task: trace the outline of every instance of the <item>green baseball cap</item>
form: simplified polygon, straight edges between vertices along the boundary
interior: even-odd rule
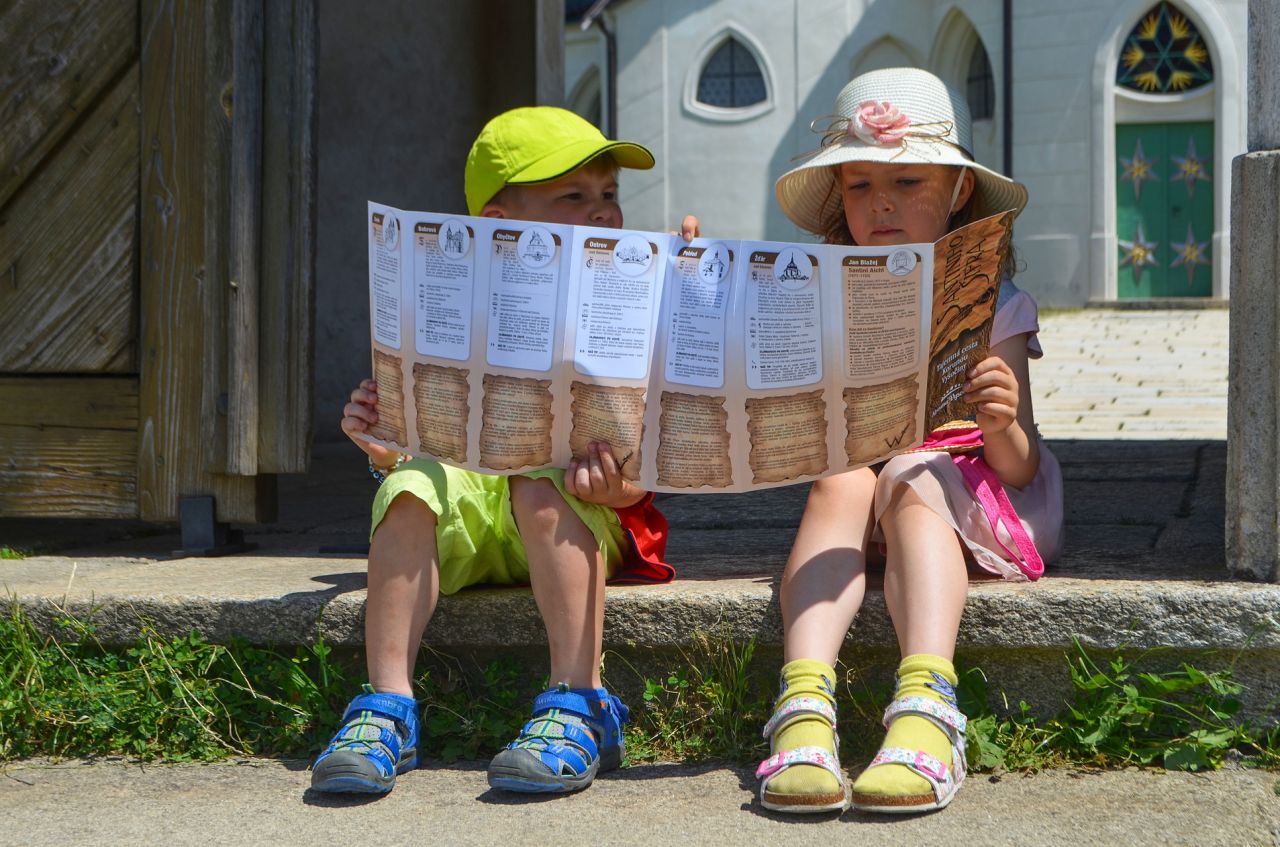
[[[537,106],[512,109],[491,119],[478,136],[471,149],[465,166],[464,187],[469,213],[475,216],[507,184],[531,184],[551,181],[567,174],[604,152],[610,152],[619,166],[643,170],[653,167],[655,160],[651,152],[640,144],[609,140],[593,125],[573,112],[557,107]]]

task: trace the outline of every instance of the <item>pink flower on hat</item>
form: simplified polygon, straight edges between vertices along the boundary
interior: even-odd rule
[[[901,141],[907,134],[911,124],[910,119],[888,101],[877,102],[873,100],[866,100],[859,105],[848,122],[848,133],[869,144],[895,144]]]

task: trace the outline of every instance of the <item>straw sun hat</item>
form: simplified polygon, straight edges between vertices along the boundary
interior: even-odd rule
[[[837,165],[857,161],[914,164],[936,164],[969,167],[976,178],[971,204],[973,220],[1012,209],[1019,213],[1028,200],[1026,187],[973,161],[970,111],[965,99],[932,74],[916,68],[894,68],[868,72],[853,79],[838,95],[832,120],[821,147],[802,164],[779,178],[774,189],[783,212],[797,225],[808,231],[824,235],[836,216],[843,216],[841,191],[837,183]]]

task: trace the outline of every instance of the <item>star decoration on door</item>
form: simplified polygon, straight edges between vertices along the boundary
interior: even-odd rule
[[[1150,180],[1154,181],[1156,177],[1153,171],[1154,161],[1146,158],[1143,149],[1141,139],[1137,139],[1133,156],[1128,158],[1120,157],[1124,168],[1121,178],[1122,181],[1129,181],[1133,183],[1135,199],[1140,199],[1142,180]]]
[[[1206,162],[1198,157],[1193,136],[1189,137],[1186,157],[1172,156],[1172,160],[1177,166],[1177,172],[1171,177],[1171,181],[1181,181],[1185,183],[1189,196],[1193,198],[1196,181],[1210,181],[1206,167]]]
[[[1132,267],[1135,285],[1140,285],[1143,269],[1146,265],[1158,266],[1154,254],[1159,242],[1147,241],[1144,234],[1142,222],[1138,221],[1135,238],[1130,241],[1118,238],[1118,243],[1124,254],[1120,262],[1121,267],[1128,265]]]
[[[1208,257],[1208,241],[1196,241],[1191,223],[1188,223],[1186,242],[1170,242],[1176,253],[1176,258],[1171,262],[1170,267],[1185,266],[1187,271],[1188,287],[1192,287],[1196,266],[1210,264]],[[1137,270],[1135,266],[1135,276]]]

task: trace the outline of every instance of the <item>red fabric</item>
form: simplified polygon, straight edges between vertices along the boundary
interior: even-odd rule
[[[668,523],[664,515],[653,505],[654,493],[649,491],[644,498],[629,507],[615,509],[622,527],[631,542],[620,570],[608,583],[612,585],[639,584],[659,584],[671,582],[675,577],[675,569],[663,560],[668,534]]]

